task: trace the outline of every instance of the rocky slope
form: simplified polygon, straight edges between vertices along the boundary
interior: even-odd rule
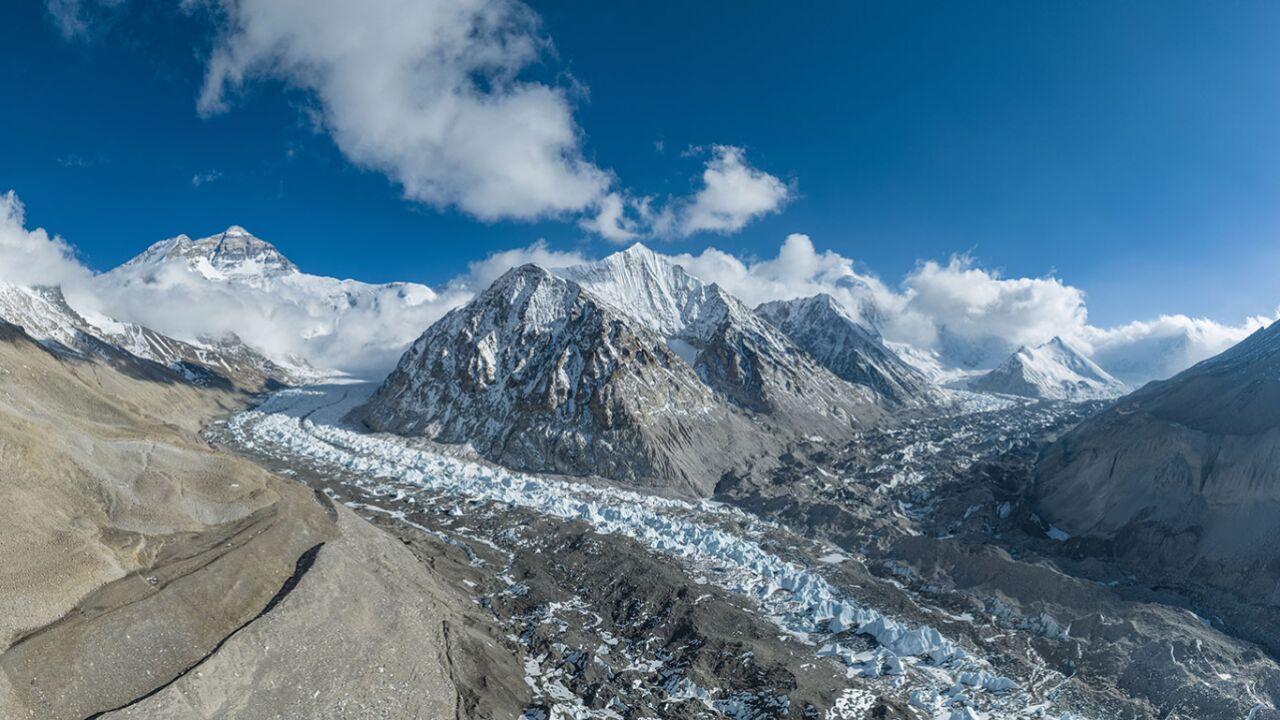
[[[212,450],[196,435],[203,422],[240,405],[236,395],[117,368],[94,357],[55,352],[12,324],[0,323],[0,502],[8,509],[0,538],[0,717],[51,720],[105,716],[136,718],[269,718],[304,714],[309,717],[455,717],[466,698],[487,685],[490,717],[512,716],[525,701],[517,667],[476,675],[450,658],[467,650],[470,668],[505,667],[502,656],[486,661],[485,643],[465,639],[485,626],[468,601],[435,577],[398,543],[300,484],[270,475],[251,463]],[[505,702],[500,677],[514,681]],[[469,628],[451,635],[443,623]]]
[[[1280,473],[1280,326],[1278,322],[1220,355],[1200,363],[1169,380],[1150,384],[1119,401],[1116,406],[1080,425],[1047,450],[1037,466],[1036,503],[1046,519],[1070,534],[1100,539],[1144,576],[1182,589],[1239,624],[1245,633],[1263,640],[1276,653],[1280,648],[1272,629],[1280,622]]]
[[[836,438],[846,436],[849,430],[877,420],[876,395],[867,388],[842,381],[744,303],[715,284],[706,284],[685,272],[682,267],[638,244],[596,262],[555,271],[583,287],[617,312],[661,337],[681,358],[694,367],[705,384],[730,404],[766,420],[775,431],[790,435],[805,434]]]
[[[473,302],[435,323],[411,348],[369,403],[353,415],[372,429],[424,436],[446,443],[471,443],[484,457],[518,469],[612,478],[694,495],[708,494],[726,471],[745,471],[757,460],[774,456],[787,442],[803,437],[844,438],[881,416],[873,392],[841,380],[815,362],[774,327],[715,285],[706,285],[639,245],[598,263],[551,272],[530,264],[510,271]]]
[[[450,313],[415,342],[394,372],[357,416],[373,429],[429,437],[445,443],[470,443],[484,456],[509,466],[538,471],[669,483],[679,492],[707,493],[725,468],[716,460],[729,448],[746,455],[754,454],[749,440],[763,441],[748,423],[715,397],[692,369],[656,335],[632,324],[576,285],[531,264],[510,271],[471,304]]]
[[[901,407],[929,405],[937,400],[936,389],[922,373],[904,362],[880,340],[874,331],[860,324],[830,295],[820,294],[812,297],[766,303],[756,309],[757,313],[783,332],[793,342],[829,370],[847,382],[871,388],[887,405]]]
[[[1059,337],[1055,337],[1049,341],[1036,347],[1022,347],[995,369],[970,381],[969,386],[972,390],[1042,399],[1077,401],[1107,399],[1117,397],[1127,392],[1129,387],[1113,377],[1078,350]]]

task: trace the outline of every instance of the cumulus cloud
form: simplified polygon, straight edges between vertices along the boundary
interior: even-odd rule
[[[742,148],[725,145],[716,145],[711,148],[711,155],[702,173],[702,187],[675,211],[675,231],[684,236],[704,231],[725,234],[739,231],[750,222],[764,215],[779,211],[791,197],[791,188],[776,177],[754,167],[746,161],[745,152]]]
[[[969,257],[957,256],[944,265],[931,261],[920,264],[903,282],[907,313],[929,319],[933,338],[903,338],[937,349],[962,366],[979,367],[998,361],[1020,346],[1040,344],[1057,335],[1070,338],[1079,335],[1088,320],[1084,292],[1055,278],[1005,278],[996,272],[977,267]]]
[[[540,36],[538,16],[515,0],[371,0],[354,4],[345,0],[222,0],[215,4],[228,26],[210,58],[198,108],[207,114],[225,111],[230,96],[252,78],[273,78],[313,92],[318,101],[322,122],[344,154],[357,165],[383,172],[399,184],[409,198],[439,207],[455,206],[484,220],[508,218],[527,220],[590,209],[604,197],[612,178],[582,156],[581,132],[574,121],[569,96],[560,88],[520,78],[540,58],[549,41]]]
[[[1275,318],[1251,317],[1236,325],[1182,316],[1164,316],[1108,329],[1089,325],[1085,293],[1055,277],[1009,278],[980,266],[971,258],[957,255],[946,262],[924,261],[897,283],[887,283],[868,271],[860,270],[854,260],[831,251],[818,251],[809,236],[794,234],[787,237],[774,258],[746,259],[715,248],[671,257],[696,276],[719,285],[752,305],[825,293],[831,295],[885,339],[925,351],[926,356],[943,367],[978,369],[995,365],[1021,345],[1037,345],[1059,335],[1091,354],[1094,360],[1121,379],[1134,385],[1169,376],[1234,344]]]
[[[1134,385],[1169,376],[1229,347],[1277,318],[1253,317],[1233,325],[1175,314],[1104,329],[1088,324],[1085,293],[1055,277],[1006,278],[966,257],[923,262],[895,284],[886,282],[842,254],[817,248],[807,235],[788,235],[773,258],[746,258],[715,248],[670,257],[698,278],[717,283],[749,304],[828,293],[888,341],[907,344],[945,366],[979,368],[995,365],[1020,345],[1035,345],[1061,335],[1122,380]],[[278,357],[297,355],[319,366],[342,369],[374,377],[395,362],[401,351],[436,319],[473,298],[508,269],[531,261],[551,269],[590,261],[581,252],[554,250],[543,241],[493,254],[469,264],[467,271],[434,290],[421,285],[366,286],[324,278],[308,278],[262,287],[211,280],[179,264],[128,278],[115,273],[96,276],[78,260],[70,243],[41,229],[26,229],[24,205],[12,191],[0,196],[0,282],[34,285],[62,285],[75,307],[145,324],[183,339],[234,332],[256,347]]]
[[[724,251],[709,247],[698,255],[686,254],[672,256],[673,260],[685,267],[690,273],[708,282],[715,282],[732,294],[753,306],[772,300],[786,300],[826,293],[836,298],[874,329],[879,330],[885,313],[898,313],[904,300],[876,276],[856,270],[854,261],[831,251],[817,251],[808,235],[792,234],[785,239],[776,257],[765,259],[743,259]]]
[[[689,196],[656,200],[619,187],[612,173],[596,165],[584,154],[584,133],[574,119],[573,98],[582,88],[572,77],[559,84],[530,79],[531,72],[550,54],[551,41],[541,33],[539,15],[517,0],[180,0],[182,8],[207,12],[219,29],[198,101],[198,111],[207,115],[228,112],[240,91],[253,81],[277,81],[305,91],[315,101],[307,110],[352,164],[385,174],[411,199],[438,208],[457,208],[485,221],[557,219],[576,220],[582,229],[618,244],[642,237],[687,236],[698,232],[733,233],[761,216],[780,210],[791,197],[791,186],[749,163],[741,147],[714,145],[693,152],[709,154],[698,185]],[[96,17],[128,0],[45,0],[50,16],[67,38],[85,36]],[[191,180],[196,188],[217,178],[217,174],[197,174]]]
[[[597,212],[594,216],[581,220],[579,224],[583,229],[598,235],[611,242],[622,243],[638,238],[642,233],[639,223],[634,219],[628,217],[626,213],[626,203],[620,193],[610,193],[601,202]]]
[[[74,248],[58,235],[51,236],[43,229],[28,230],[25,226],[25,207],[15,192],[0,193],[0,282],[24,285],[64,285],[70,290],[84,287],[92,274],[76,257]]]
[[[1136,321],[1109,329],[1085,327],[1079,339],[1089,349],[1093,359],[1118,378],[1133,385],[1139,385],[1149,380],[1168,377],[1194,364],[1224,351],[1280,317],[1280,309],[1274,318],[1252,317],[1235,326],[1226,325],[1204,318],[1194,318],[1183,315],[1163,315],[1151,321]]]
[[[469,263],[467,273],[450,281],[446,286],[458,293],[478,294],[504,273],[512,268],[531,263],[550,269],[570,266],[588,262],[588,258],[576,251],[558,251],[550,249],[545,240],[538,240],[530,246],[492,253],[482,260]]]

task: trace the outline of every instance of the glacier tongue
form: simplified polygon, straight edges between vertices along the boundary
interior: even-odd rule
[[[849,629],[876,639],[880,650],[870,655],[845,651],[837,644],[825,643],[820,654],[841,659],[853,674],[868,677],[904,678],[925,697],[939,697],[940,692],[978,708],[992,707],[986,698],[999,696],[1004,708],[1017,683],[994,674],[988,664],[930,626],[910,626],[850,599],[814,570],[776,556],[755,541],[725,529],[724,517],[731,516],[740,524],[757,522],[745,513],[708,500],[695,503],[517,473],[444,454],[423,443],[394,436],[363,434],[343,425],[340,418],[365,399],[373,387],[348,385],[286,390],[271,395],[261,407],[232,417],[225,430],[244,449],[305,464],[320,471],[393,486],[407,486],[442,494],[522,507],[547,516],[588,522],[597,532],[627,536],[658,552],[682,559],[694,572],[731,591],[749,597],[780,627],[803,638],[820,639]],[[1016,717],[1012,712],[991,717]]]

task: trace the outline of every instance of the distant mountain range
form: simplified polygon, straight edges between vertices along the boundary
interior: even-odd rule
[[[769,309],[780,328],[714,284],[704,284],[668,260],[638,245],[597,262],[553,271],[530,264],[508,272],[478,298],[435,324],[416,342],[368,404],[353,416],[375,429],[422,435],[445,442],[468,442],[487,457],[517,468],[641,481],[682,493],[707,494],[725,472],[735,472],[797,440],[839,440],[881,421],[889,408],[938,402],[936,391],[874,338],[852,326],[825,327],[830,314],[803,311],[824,302],[799,302],[793,315]],[[835,341],[834,351],[815,356],[796,343],[814,346]]]
[[[275,247],[235,225],[218,235],[194,240],[182,235],[155,243],[130,261],[94,279],[94,288],[108,314],[130,318],[168,334],[221,336],[230,330],[280,363],[299,364],[304,356],[327,368],[386,370],[425,326],[439,317],[438,294],[426,285],[400,282],[376,285],[303,273]]]
[[[970,381],[969,388],[977,391],[1013,395],[1034,398],[1076,401],[1110,399],[1121,396],[1130,390],[1127,385],[1113,377],[1060,337],[1056,337],[1037,347],[1022,347],[996,368]]]
[[[665,256],[638,245],[599,261],[550,272],[587,290],[598,302],[663,339],[668,349],[697,370],[702,381],[739,409],[793,417],[800,426],[812,412],[807,401],[793,403],[767,386],[795,386],[797,398],[819,391],[831,397],[831,377],[874,392],[877,407],[899,409],[938,403],[938,386],[1047,399],[1080,400],[1114,397],[1127,390],[1126,382],[1139,383],[1186,365],[1191,339],[1169,335],[1140,354],[1112,344],[1099,351],[1115,371],[1061,338],[1007,355],[998,342],[975,343],[942,329],[931,350],[885,340],[860,307],[856,314],[828,294],[769,302],[753,310],[715,284],[703,283]],[[268,360],[295,377],[309,376],[311,363],[324,371],[339,368],[367,377],[381,377],[421,332],[447,310],[472,298],[475,290],[450,286],[441,293],[416,283],[371,284],[304,273],[275,247],[237,225],[223,232],[196,240],[182,234],[156,243],[124,264],[91,280],[94,308],[83,308],[97,336],[114,335],[113,342],[167,365],[218,349],[251,364]],[[739,351],[727,346],[738,341],[757,344],[763,376],[735,378],[732,363]],[[713,363],[713,326],[732,315],[736,336],[723,338],[724,364]],[[812,363],[828,374],[810,374],[803,363]]]

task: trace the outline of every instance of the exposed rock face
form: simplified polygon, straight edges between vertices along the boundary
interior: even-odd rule
[[[247,278],[268,278],[297,273],[299,269],[272,245],[257,238],[240,226],[232,226],[224,232],[197,240],[181,235],[156,243],[124,265],[121,269],[152,268],[174,260],[181,260],[208,277],[235,276]]]
[[[880,340],[875,331],[859,323],[830,295],[821,294],[807,298],[766,303],[756,308],[758,313],[785,334],[793,342],[829,370],[845,381],[873,389],[886,405],[901,407],[932,404],[937,398],[936,389],[922,373],[904,362]]]
[[[970,388],[978,391],[1045,399],[1077,401],[1107,399],[1121,396],[1130,389],[1058,336],[1037,347],[1022,347],[998,367],[970,382]]]
[[[756,415],[776,432],[792,436],[799,434],[843,437],[850,430],[875,421],[881,414],[875,405],[876,396],[865,387],[852,385],[835,376],[774,326],[716,284],[706,284],[690,275],[680,266],[639,244],[597,262],[561,269],[557,273],[576,282],[618,312],[661,337],[687,362],[693,365],[706,385],[729,403]]]
[[[475,301],[446,315],[417,341],[358,417],[375,430],[427,436],[444,443],[470,443],[485,457],[519,469],[660,483],[682,493],[707,493],[727,466],[724,458],[755,453],[750,441],[762,440],[749,424],[723,404],[661,338],[615,313],[577,285],[532,264],[509,271]]]
[[[531,264],[509,272],[473,302],[434,324],[412,347],[370,402],[352,415],[374,429],[429,437],[447,443],[471,443],[484,457],[521,470],[608,477],[690,495],[707,495],[726,471],[741,471],[799,438],[844,438],[882,416],[874,392],[836,377],[749,308],[717,286],[705,284],[639,245],[598,262],[551,272]]]
[[[1254,607],[1236,614],[1236,622],[1246,625],[1256,621],[1260,612],[1272,614],[1272,628],[1280,616],[1280,445],[1280,326],[1278,322],[1220,355],[1203,362],[1166,381],[1152,383],[1118,402],[1115,407],[1084,423],[1048,449],[1037,466],[1036,500],[1044,517],[1067,532],[1115,541],[1115,551],[1130,558],[1139,571],[1185,589],[1217,588]],[[1280,652],[1280,641],[1272,635],[1268,646]]]

